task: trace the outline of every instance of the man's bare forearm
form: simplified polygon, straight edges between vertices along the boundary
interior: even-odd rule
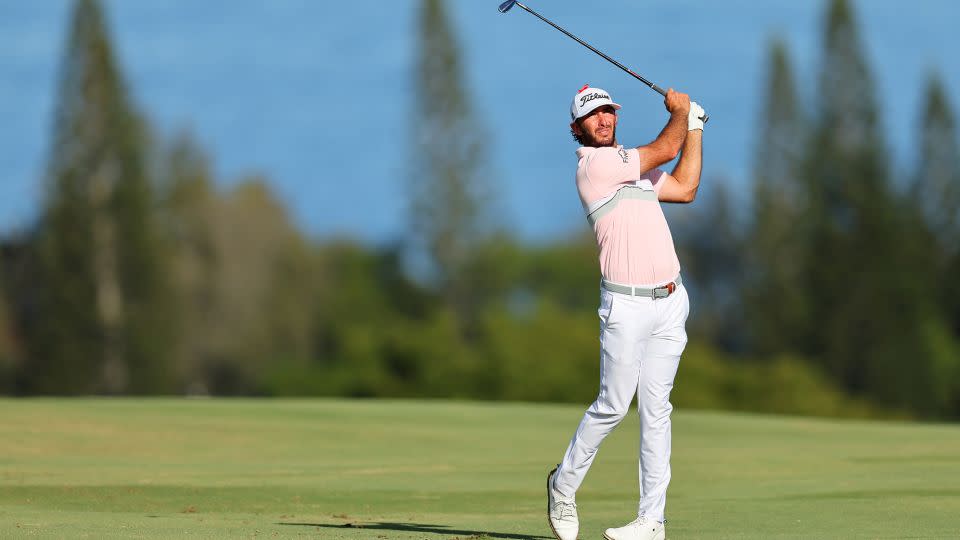
[[[687,115],[678,113],[674,113],[667,124],[658,136],[657,139],[664,148],[666,153],[669,157],[665,163],[675,158],[680,152],[688,135],[687,120]]]
[[[641,169],[645,171],[659,167],[675,159],[683,147],[687,132],[687,115],[678,112],[671,115],[670,119],[663,129],[654,141],[648,145],[638,148],[640,153]]]
[[[664,98],[665,109],[671,114],[670,119],[658,136],[652,143],[638,148],[641,168],[644,172],[659,167],[676,158],[684,144],[689,126],[688,118],[691,105],[689,95],[669,89]]]
[[[688,132],[684,141],[680,159],[671,174],[677,181],[685,193],[685,202],[692,202],[695,198],[700,182],[702,166],[702,142],[703,130],[696,129]]]

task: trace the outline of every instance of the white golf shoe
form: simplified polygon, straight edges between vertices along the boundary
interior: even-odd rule
[[[665,525],[658,521],[642,516],[632,522],[620,528],[609,528],[604,533],[604,537],[608,540],[665,540]]]
[[[548,508],[548,521],[552,531],[558,540],[576,540],[579,532],[579,523],[576,505],[573,498],[564,497],[555,491],[553,484],[553,478],[557,470],[555,467],[548,475],[547,482]]]

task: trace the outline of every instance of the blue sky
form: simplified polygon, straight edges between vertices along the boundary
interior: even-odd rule
[[[227,185],[246,173],[265,173],[299,225],[316,238],[346,235],[374,243],[389,242],[403,234],[407,183],[417,164],[406,142],[411,121],[416,1],[348,2],[221,0],[109,0],[105,3],[125,74],[136,101],[162,135],[189,129],[213,157],[219,178]],[[583,229],[585,222],[572,184],[575,146],[567,133],[569,99],[586,82],[606,88],[623,106],[619,139],[634,146],[652,140],[666,119],[659,96],[521,10],[499,15],[496,0],[453,0],[448,3],[464,54],[465,77],[489,140],[490,170],[505,224],[529,241],[549,240]],[[716,2],[681,0],[585,2],[530,0],[529,5],[661,85],[686,90],[713,116],[705,135],[704,197],[718,181],[731,184],[737,200],[749,200],[749,178],[767,45],[774,36],[787,41],[803,96],[811,103],[816,88],[823,3],[819,1],[747,0]],[[42,196],[42,173],[48,145],[55,84],[69,0],[0,1],[0,217],[0,233],[25,225],[36,216]],[[960,47],[955,31],[960,9],[952,0],[920,0],[909,5],[891,0],[855,1],[863,39],[875,77],[891,154],[900,173],[908,173],[915,157],[912,149],[921,94],[927,75],[936,68],[944,76],[954,107],[960,106],[960,63],[951,57]]]

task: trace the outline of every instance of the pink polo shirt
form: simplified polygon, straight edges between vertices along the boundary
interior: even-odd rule
[[[599,248],[599,262],[603,277],[612,282],[628,285],[660,285],[673,280],[679,275],[680,267],[669,228],[658,200],[664,174],[660,169],[641,171],[638,149],[619,147],[582,147],[577,150],[579,161],[576,176],[576,183],[581,202],[588,214],[588,219],[596,219],[593,225]]]

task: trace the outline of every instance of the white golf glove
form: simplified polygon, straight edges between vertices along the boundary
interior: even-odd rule
[[[701,118],[706,114],[703,108],[695,102],[691,101],[690,111],[688,118],[688,131],[697,130],[704,130],[704,123]]]

